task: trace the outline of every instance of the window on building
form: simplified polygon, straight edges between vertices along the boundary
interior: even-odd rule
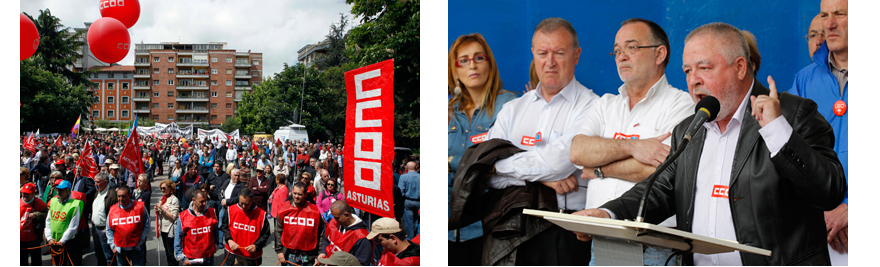
[[[232,92],[226,92],[226,97],[232,97]]]
[[[174,92],[172,91],[168,91],[167,94],[167,96],[172,97],[174,96]]]
[[[100,116],[100,111],[98,110],[93,110],[92,117],[93,118],[99,118]]]
[[[122,84],[122,88],[120,89],[124,90],[128,90],[129,88],[129,83],[125,82],[123,83]]]
[[[232,84],[232,80],[227,80],[226,83],[227,86],[231,86]]]
[[[217,115],[211,115],[211,120],[217,120]]]
[[[253,60],[252,63],[253,61],[253,65],[259,65],[259,60]]]
[[[218,97],[218,92],[211,92],[211,97]]]
[[[217,109],[217,103],[211,103],[211,109]]]
[[[174,57],[168,57],[168,62],[174,62]]]
[[[218,70],[216,69],[211,69],[211,74],[218,74]]]
[[[212,80],[211,82],[211,86],[217,86],[218,84],[216,80]]]
[[[193,82],[195,86],[204,87],[206,86],[207,81],[203,80],[195,80],[197,81],[193,81]]]
[[[233,61],[232,62],[232,57],[227,57],[226,59],[226,63],[232,63]]]
[[[153,68],[153,73],[155,74],[159,74],[159,68]]]
[[[227,103],[225,104],[226,108],[226,109],[230,109],[232,108],[232,104],[231,103]]]
[[[253,82],[254,87],[255,86],[258,86],[259,84],[259,82]]]
[[[167,118],[169,121],[173,121],[174,119],[173,115],[168,115]]]
[[[128,104],[129,102],[129,97],[127,96],[122,96],[121,99],[121,103],[124,104]]]
[[[121,117],[124,118],[128,118],[129,116],[129,111],[127,110],[122,110],[121,113]]]
[[[153,62],[160,62],[160,61],[159,57],[153,57]]]
[[[259,71],[255,70],[253,71],[252,72],[252,76],[257,77],[261,76],[260,75]]]
[[[211,60],[211,62],[215,63],[219,61],[218,60],[216,57],[212,57]]]
[[[166,84],[170,85],[174,85],[174,80],[168,80],[168,83]]]
[[[153,97],[159,97],[159,92],[154,92],[153,95]]]
[[[114,78],[114,72],[109,72],[108,77],[109,78]]]
[[[154,109],[158,109],[159,107],[159,103],[153,103],[153,107]]]
[[[169,109],[173,109],[174,107],[174,103],[168,103],[167,106]]]
[[[127,73],[123,73],[123,78],[127,78]]]
[[[226,74],[232,74],[232,69],[227,69],[226,72]]]
[[[226,120],[228,120],[233,116],[229,115],[226,115],[225,119],[226,117]]]
[[[154,121],[158,121],[159,120],[159,116],[157,115],[153,115],[153,119]]]
[[[153,85],[159,85],[159,80],[153,80]]]
[[[169,68],[167,69],[168,73],[169,74],[174,74],[174,70],[173,68]]]
[[[114,83],[112,82],[108,82],[107,85],[107,90],[113,90],[114,88]]]
[[[107,99],[107,104],[114,104],[114,97],[112,96],[108,96]]]
[[[114,110],[107,110],[107,116],[105,117],[109,118],[113,118],[115,117],[114,114]]]

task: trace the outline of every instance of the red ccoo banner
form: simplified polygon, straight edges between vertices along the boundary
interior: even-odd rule
[[[393,75],[393,59],[391,59],[344,73],[348,98],[346,116],[345,148],[343,154],[343,167],[346,202],[353,207],[384,217],[394,218],[392,164],[394,153],[394,145],[393,130],[394,126]]]

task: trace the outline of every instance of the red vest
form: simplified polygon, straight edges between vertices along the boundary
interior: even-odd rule
[[[132,247],[136,246],[144,228],[146,221],[142,216],[145,210],[142,202],[133,201],[127,210],[120,208],[118,204],[112,205],[108,214],[108,225],[114,232],[114,245],[118,247]]]
[[[85,208],[86,205],[92,205],[88,203],[87,202],[86,196],[84,193],[76,191],[71,191],[71,198],[79,200],[83,202]],[[78,229],[79,230],[83,229],[88,228],[87,219],[85,215],[86,214],[81,214],[80,218],[81,217]],[[85,178],[80,178],[83,179]]]
[[[255,252],[251,253],[243,248],[252,245],[258,239],[265,219],[265,211],[256,206],[253,210],[247,212],[243,211],[239,205],[233,205],[228,208],[229,214],[229,228],[231,239],[239,245],[239,249],[231,250],[228,244],[225,244],[225,249],[231,253],[251,259],[257,259],[262,255],[262,251],[259,247]]]
[[[309,251],[313,250],[317,247],[318,231],[318,227],[321,219],[319,210],[315,204],[307,203],[306,207],[302,209],[290,205],[290,201],[284,201],[281,207],[281,210],[278,215],[282,220],[283,225],[282,234],[282,245],[290,249],[297,249],[301,251]]]
[[[357,240],[364,238],[368,235],[367,229],[360,229],[347,231],[343,234],[338,229],[338,225],[336,220],[330,220],[325,230],[326,236],[330,243],[326,249],[326,253],[327,257],[331,256],[336,251],[341,251],[350,252],[350,250]]]
[[[218,222],[213,208],[206,207],[202,217],[193,215],[188,211],[180,212],[181,230],[184,235],[183,251],[185,256],[190,259],[204,258],[211,257],[217,249],[215,243],[215,236],[217,229]]]
[[[407,257],[402,259],[398,258],[395,254],[388,251],[385,251],[379,261],[377,266],[420,266],[420,257]]]
[[[20,241],[32,241],[40,237],[36,232],[35,226],[32,219],[28,218],[30,214],[36,211],[44,211],[47,209],[47,205],[40,199],[36,197],[34,197],[30,204],[26,204],[20,197]]]

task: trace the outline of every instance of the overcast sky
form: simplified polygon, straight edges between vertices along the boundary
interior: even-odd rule
[[[263,0],[253,1],[231,0],[164,0],[158,1],[140,0],[141,12],[137,23],[129,29],[132,44],[169,42],[192,43],[227,42],[227,48],[243,52],[251,51],[263,53],[263,75],[270,77],[284,69],[282,64],[294,65],[297,61],[297,50],[308,44],[319,42],[329,33],[330,25],[337,22],[341,12],[349,17],[349,25],[360,24],[350,15],[351,6],[346,4],[344,0]],[[83,28],[85,22],[92,22],[101,18],[98,6],[98,0],[21,0],[19,10],[36,18],[42,9],[48,8],[61,22],[65,27]],[[124,60],[118,63],[124,65],[134,65],[134,44],[132,49]]]

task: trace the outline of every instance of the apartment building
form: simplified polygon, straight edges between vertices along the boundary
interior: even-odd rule
[[[227,48],[225,42],[213,42],[206,44],[183,44],[177,43],[135,44],[135,52],[133,94],[133,113],[139,118],[149,118],[161,123],[173,122],[185,126],[191,124],[198,128],[216,128],[235,115],[235,111],[244,93],[250,92],[253,86],[258,85],[262,80],[262,53],[242,52]]]
[[[90,77],[90,81],[96,84],[87,89],[94,92],[94,101],[90,109],[90,120],[106,120],[110,122],[120,122],[129,121],[134,118],[132,111],[132,88],[135,70],[134,66],[106,66],[102,67],[92,67],[98,72]]]

